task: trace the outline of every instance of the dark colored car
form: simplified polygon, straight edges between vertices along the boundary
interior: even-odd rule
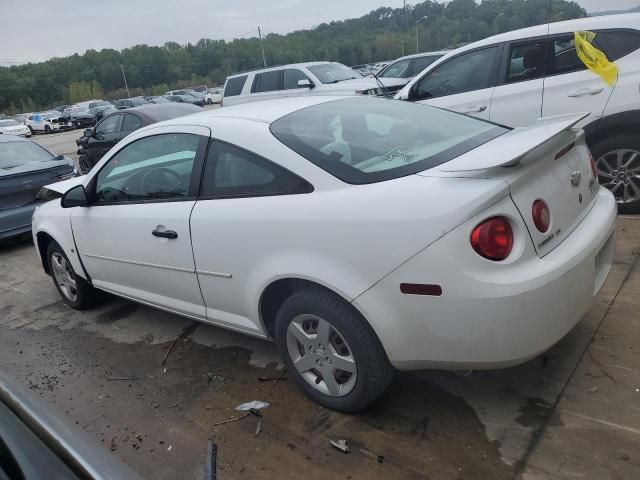
[[[64,110],[63,115],[75,128],[82,128],[91,127],[95,125],[96,121],[95,115],[87,108],[79,107],[72,107]]]
[[[37,143],[14,135],[0,135],[0,239],[20,235],[31,231],[31,221],[34,209],[40,202],[37,198],[38,190],[43,186],[73,177],[76,173],[72,160],[63,156],[57,156]]]
[[[130,99],[121,99],[116,101],[114,105],[118,110],[132,108],[145,105],[149,102],[141,98],[132,98]]]
[[[92,129],[85,130],[83,136],[76,140],[76,144],[80,147],[78,151],[79,157],[79,169],[81,174],[86,174],[102,157],[106,153],[121,140],[134,131],[145,126],[162,121],[199,112],[201,108],[188,104],[178,104],[170,102],[155,105],[151,104],[112,113],[106,116]]]
[[[73,480],[142,480],[139,476],[109,453],[93,438],[79,429],[69,425],[7,379],[4,375],[0,373],[0,480],[52,480],[56,479]]]
[[[170,101],[178,103],[186,103],[199,106],[204,106],[204,100],[202,97],[198,97],[190,94],[186,94],[182,95],[170,95],[166,96]]]
[[[119,111],[114,105],[110,104],[109,105],[93,107],[91,110],[94,115],[96,119],[96,123],[109,114]]]

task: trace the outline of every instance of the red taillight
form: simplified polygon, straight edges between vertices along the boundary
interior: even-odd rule
[[[539,199],[533,203],[532,210],[532,217],[535,225],[538,230],[543,233],[547,232],[549,228],[551,219],[549,210],[547,204],[543,200]]]
[[[474,229],[471,235],[471,245],[478,254],[488,259],[498,261],[506,259],[509,255],[513,246],[513,232],[508,220],[503,217],[493,217],[483,222]]]

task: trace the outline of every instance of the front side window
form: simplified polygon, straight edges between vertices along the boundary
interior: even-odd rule
[[[227,79],[224,91],[224,96],[227,97],[233,96],[237,96],[241,94],[246,80],[248,75],[242,75],[244,76],[235,77]]]
[[[112,134],[120,131],[122,119],[122,115],[116,114],[106,118],[97,125],[96,130],[96,135],[101,135]]]
[[[278,70],[274,71],[266,72],[260,74],[256,74],[253,86],[252,93],[256,93],[276,91],[281,89],[280,82],[282,75],[282,71]]]
[[[531,80],[543,77],[545,72],[545,46],[544,42],[517,44],[511,46],[510,50],[508,71],[507,72],[507,83],[511,83],[528,80]]]
[[[424,105],[369,98],[353,98],[330,101],[294,112],[279,119],[272,124],[271,131],[280,141],[299,154],[343,181],[356,184],[370,183],[397,178],[426,170],[451,160],[505,133],[509,129],[474,118]]]
[[[309,80],[307,76],[301,71],[297,69],[287,69],[284,73],[284,90],[292,89],[296,89],[300,88],[297,83],[302,80]]]
[[[491,47],[459,55],[440,65],[424,77],[417,85],[416,91],[417,99],[435,98],[488,88],[495,86],[495,63],[499,47]]]
[[[340,63],[326,63],[324,64],[314,65],[307,67],[318,79],[322,84],[332,84],[347,80],[362,78],[362,76],[354,70]]]
[[[402,60],[395,63],[386,68],[379,77],[384,78],[409,78],[411,75],[411,71],[410,66],[411,62],[410,58],[405,60]]]
[[[312,190],[307,182],[296,175],[277,165],[265,159],[247,151],[226,143],[214,142],[210,147],[202,190],[203,195],[219,197],[245,196],[260,196],[305,193]]]
[[[189,188],[193,166],[197,153],[200,137],[192,134],[161,134],[140,139],[126,146],[107,162],[98,174],[96,182],[96,197],[98,202],[111,203],[184,198],[189,197]]]
[[[430,55],[432,56],[427,56],[415,58],[412,60],[411,75],[412,77],[417,75],[437,60],[443,56],[441,55]]]

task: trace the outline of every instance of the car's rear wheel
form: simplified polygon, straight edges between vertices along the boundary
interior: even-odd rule
[[[47,256],[49,267],[54,283],[64,302],[73,308],[79,310],[85,310],[97,304],[101,297],[100,292],[94,288],[84,279],[76,274],[70,262],[61,247],[55,241],[51,241],[47,250]]]
[[[394,370],[373,330],[353,307],[337,295],[319,288],[310,288],[295,293],[283,303],[276,317],[276,340],[287,369],[308,396],[317,402],[329,408],[346,412],[354,412],[364,408],[374,401],[385,391],[392,379]]]
[[[51,133],[51,129],[49,125],[45,125],[45,129],[44,129],[46,134],[50,134]]]
[[[592,153],[596,161],[599,183],[611,190],[617,200],[620,213],[640,213],[640,138],[636,135],[629,135],[624,134],[607,137],[592,146]]]
[[[212,105],[213,103],[212,99],[210,98],[207,99],[207,104]]]

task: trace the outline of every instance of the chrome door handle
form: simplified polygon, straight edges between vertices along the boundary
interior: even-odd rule
[[[574,98],[589,95],[596,95],[600,93],[605,89],[601,87],[602,88],[588,88],[575,91],[569,94],[568,97]]]
[[[463,114],[472,113],[479,113],[484,112],[487,108],[487,106],[472,106],[467,108],[460,111],[458,112]]]

